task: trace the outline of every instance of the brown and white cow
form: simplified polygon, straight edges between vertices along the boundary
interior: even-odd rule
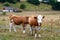
[[[9,32],[11,32],[11,30],[12,26],[13,26],[15,33],[16,31],[16,29],[13,25],[18,25],[22,24],[23,26],[23,33],[25,33],[25,29],[27,23],[28,24],[31,26],[31,31],[33,36],[33,30],[35,30],[35,38],[37,35],[37,29],[39,31],[40,28],[42,23],[42,19],[45,17],[40,15],[36,16],[26,17],[14,15],[12,15],[8,18],[10,18],[10,27]],[[39,35],[40,37],[40,34]]]
[[[42,21],[42,20],[45,16],[40,15],[36,16],[38,17],[34,16],[29,17],[28,21],[29,19],[29,24],[31,27],[31,31],[33,36],[33,30],[35,30],[35,36],[36,38],[38,33],[39,37],[40,37],[39,31],[41,27]]]
[[[23,28],[23,33],[25,33],[25,27],[27,23],[28,25],[28,17],[26,17],[15,15],[10,15],[9,20],[10,18],[10,27],[9,31],[10,33],[13,26],[15,33],[16,31],[16,27],[15,29],[14,25],[18,25],[22,24]]]

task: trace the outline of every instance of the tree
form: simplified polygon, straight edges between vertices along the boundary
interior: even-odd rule
[[[6,2],[6,0],[0,0],[1,4],[2,3]]]
[[[16,0],[8,0],[8,2],[12,3],[16,3],[18,1]]]
[[[52,5],[52,9],[55,10],[60,10],[60,2],[57,2],[57,0],[50,0],[50,4]]]
[[[16,0],[19,2],[20,2],[20,0]]]
[[[35,5],[39,5],[40,3],[40,1],[38,0],[28,0],[26,1]]]
[[[20,7],[20,9],[25,9],[27,7],[23,4],[21,4]]]
[[[58,1],[56,0],[50,0],[50,4],[52,5],[56,5],[54,4]]]
[[[10,6],[8,2],[6,2],[5,1],[4,6]]]
[[[12,0],[12,3],[16,3],[18,1],[16,0]]]
[[[21,0],[0,0],[1,3],[8,2],[13,3],[15,3]]]

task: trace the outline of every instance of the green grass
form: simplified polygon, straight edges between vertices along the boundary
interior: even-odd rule
[[[22,32],[22,26],[20,25],[21,26],[16,26],[17,30],[16,34],[13,30],[12,30],[11,34],[8,29],[9,29],[9,21],[8,16],[4,15],[6,16],[0,16],[0,40],[60,40],[60,24],[59,26],[60,22],[59,24],[60,20],[60,18],[59,20],[60,15],[58,15],[52,14],[52,11],[50,15],[48,12],[48,16],[46,13],[42,13],[45,14],[45,18],[41,28],[42,28],[40,33],[41,35],[41,37],[39,38],[34,38],[34,36],[31,36],[31,34],[29,30],[29,24],[26,28],[26,33],[24,35]],[[29,15],[29,13],[24,14],[26,13],[25,12],[20,14],[15,13],[18,15],[24,15],[22,16],[26,15]],[[51,27],[51,18],[55,18],[53,20],[52,30]],[[36,14],[35,12],[35,15],[39,15],[39,13]],[[57,13],[56,12],[56,14],[57,14]]]
[[[0,22],[1,22],[0,25],[2,27],[0,28],[0,40],[60,40],[60,32],[57,32],[55,30],[58,30],[58,28],[57,27],[55,27],[55,25],[52,26],[53,28],[52,29],[54,29],[54,31],[53,30],[51,31],[51,25],[49,25],[49,23],[44,24],[43,22],[42,29],[41,29],[41,33],[40,34],[41,34],[41,37],[40,38],[34,38],[34,36],[31,36],[31,35],[28,28],[26,28],[26,34],[24,34],[22,33],[22,30],[19,30],[18,27],[20,28],[21,26],[18,26],[18,27],[16,26],[17,27],[17,32],[16,33],[12,30],[12,32],[11,33],[8,31],[9,26],[6,26],[4,27],[3,25],[7,25],[6,22],[8,22],[8,21],[3,21],[3,20],[0,20]],[[5,29],[5,27],[8,27]],[[1,23],[3,23],[1,24]],[[5,23],[4,23],[5,22]],[[58,25],[57,25],[58,26]]]
[[[41,37],[39,38],[34,38],[34,36],[31,36],[30,33],[29,34],[27,30],[26,34],[22,34],[22,32],[23,31],[19,30],[21,32],[18,32],[14,33],[16,32],[11,32],[11,33],[6,30],[8,32],[0,32],[0,40],[60,40],[60,33],[52,32],[51,31],[49,32],[45,30],[46,31],[41,32]],[[3,28],[3,30],[4,30],[4,29]]]
[[[0,2],[0,12],[2,10],[3,6],[2,2],[1,4]]]
[[[26,2],[22,3],[26,5],[26,9],[25,10],[38,11],[36,10],[42,11],[47,10],[51,10],[52,9],[51,5],[46,4],[42,3],[38,6],[37,6]]]

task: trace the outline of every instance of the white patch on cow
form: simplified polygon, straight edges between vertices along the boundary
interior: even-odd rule
[[[14,26],[13,18],[10,23],[9,33],[10,31],[11,33],[12,27],[14,30],[14,32],[16,32],[16,28]]]
[[[43,16],[42,15],[38,15],[37,19],[38,23],[41,23],[42,22],[42,18]]]
[[[11,21],[13,22],[13,18]]]
[[[28,22],[30,23],[31,18],[29,18]]]
[[[16,31],[16,30],[15,26],[13,26],[14,30],[15,33]]]
[[[35,39],[37,36],[37,34],[35,34]]]
[[[25,30],[23,30],[23,35],[25,32]]]
[[[10,26],[9,31],[10,32],[11,32],[12,26],[14,24],[10,23],[9,26]]]

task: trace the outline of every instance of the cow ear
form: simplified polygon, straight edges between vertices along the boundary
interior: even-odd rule
[[[37,19],[37,17],[33,17],[36,19]]]
[[[43,20],[45,17],[46,16],[43,16]]]

